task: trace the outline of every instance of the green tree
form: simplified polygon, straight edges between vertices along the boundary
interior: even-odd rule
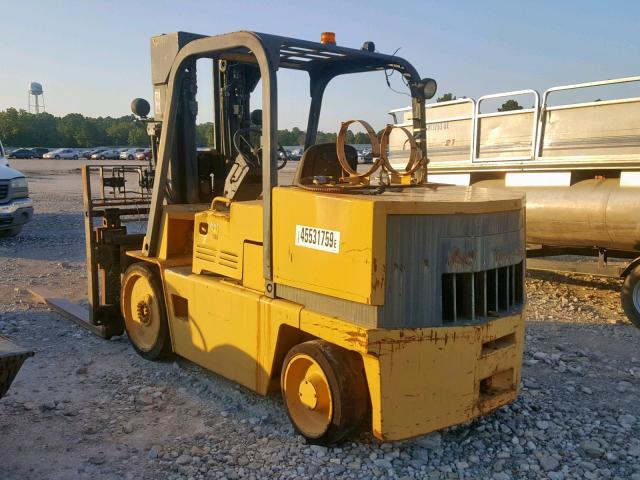
[[[32,129],[30,138],[26,145],[33,146],[62,146],[58,143],[57,124],[57,118],[48,113],[44,112],[37,115],[34,115],[32,121]],[[0,118],[2,114],[0,111]]]
[[[127,146],[129,138],[129,130],[130,128],[128,124],[121,122],[115,122],[105,130],[109,137],[109,144],[117,146]]]
[[[207,123],[200,124],[196,126],[196,142],[198,147],[212,147],[214,144],[214,130],[212,122],[205,122]]]
[[[74,113],[63,116],[57,123],[57,129],[61,136],[64,146],[74,147],[83,146],[82,143],[87,140],[87,132],[82,132],[83,128],[86,124],[86,118],[82,115],[77,113]]]
[[[368,134],[365,132],[358,132],[355,134],[354,143],[357,144],[368,144],[370,141]]]
[[[31,115],[24,110],[17,110],[14,108],[9,108],[0,115],[0,136],[6,145],[19,146],[28,145],[30,139],[33,134]]]
[[[437,103],[455,100],[458,98],[451,93],[446,93],[436,99],[436,101]]]
[[[74,113],[59,118],[48,113],[34,114],[13,108],[0,111],[0,138],[6,146],[21,147],[81,147],[86,148],[100,146],[146,146],[148,142],[145,123],[138,121],[131,115],[116,118],[110,117],[101,117],[93,118]],[[286,146],[304,145],[306,132],[297,127],[290,129],[279,130],[277,137],[281,145]],[[213,146],[213,122],[196,125],[196,139],[198,147]],[[347,143],[365,144],[369,142],[368,136],[363,132],[354,133],[349,131],[346,138]],[[317,131],[316,143],[335,143],[338,135],[334,132]]]
[[[523,109],[516,100],[510,99],[509,99],[500,106],[502,107],[498,108],[499,113],[500,112],[519,110]]]

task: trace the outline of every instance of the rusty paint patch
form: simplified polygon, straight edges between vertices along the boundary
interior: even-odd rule
[[[501,265],[516,263],[521,260],[524,256],[524,252],[521,246],[519,246],[511,252],[505,252],[502,250],[497,248],[493,250],[494,261],[496,264]]]
[[[374,292],[379,289],[381,289],[382,291],[384,284],[384,279],[375,278],[375,276],[371,285],[372,291],[374,291]]]
[[[490,397],[486,397],[479,396],[474,405],[474,417],[483,416],[493,411],[502,406],[512,402],[517,398],[517,388],[513,386],[509,389],[501,392]]]
[[[366,333],[359,331],[349,331],[344,333],[348,336],[347,341],[353,345],[363,348],[363,349],[367,347],[368,341],[368,337]]]
[[[469,267],[473,265],[475,257],[475,251],[465,252],[467,253],[462,253],[459,248],[456,247],[451,253],[447,260],[447,266],[458,266]]]
[[[383,338],[368,342],[369,352],[375,349],[379,354],[383,351],[393,353],[393,351],[403,348],[408,344],[417,343],[432,343],[436,345],[440,343],[446,346],[449,342],[454,343],[469,336],[465,335],[459,337],[456,332],[446,332],[440,335],[436,329],[431,329],[426,332],[422,332],[410,335],[405,332],[410,329],[405,329],[399,332],[399,338]],[[417,329],[411,329],[415,332]]]

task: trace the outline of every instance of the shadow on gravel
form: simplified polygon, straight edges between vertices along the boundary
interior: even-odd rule
[[[21,233],[15,237],[0,239],[0,257],[21,259],[58,261],[62,260],[75,261],[82,261],[84,257],[84,230],[82,213],[36,213],[31,222],[25,225]]]
[[[533,279],[569,284],[570,285],[595,288],[596,289],[609,291],[613,289],[617,291],[621,288],[621,280],[616,278],[594,276],[572,273],[564,273],[544,271],[534,271],[528,270],[526,277]]]
[[[534,351],[540,348],[550,349],[554,348],[567,352],[583,351],[599,359],[604,355],[604,359],[626,363],[631,359],[637,357],[637,353],[640,346],[640,329],[629,323],[606,324],[602,323],[577,323],[542,320],[536,320],[526,322],[527,339],[525,343],[525,351]],[[594,371],[598,371],[598,365],[592,365]]]

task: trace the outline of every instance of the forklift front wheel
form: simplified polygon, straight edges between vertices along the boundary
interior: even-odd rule
[[[638,265],[626,275],[623,285],[621,295],[621,301],[623,309],[627,317],[636,327],[640,328],[640,265]]]
[[[171,345],[167,319],[161,285],[151,266],[141,263],[134,263],[127,268],[122,281],[121,296],[121,309],[127,334],[135,350],[144,358],[150,360],[157,360],[165,358],[171,353]]]
[[[362,424],[368,409],[368,391],[365,376],[360,359],[353,353],[321,340],[313,340],[296,345],[289,352],[284,360],[281,378],[281,388],[284,402],[290,419],[297,431],[305,437],[309,443],[326,445],[341,441],[349,436]]]

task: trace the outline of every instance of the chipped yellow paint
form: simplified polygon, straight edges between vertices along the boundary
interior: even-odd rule
[[[305,332],[310,334],[317,338],[321,338],[341,347],[364,354],[368,352],[368,335],[375,330],[360,326],[332,317],[326,316],[310,310],[306,309],[301,311],[300,322],[300,329]]]
[[[520,380],[524,326],[523,317],[519,314],[497,319],[481,325],[410,329],[369,329],[302,309],[300,328],[318,337],[361,354],[366,372],[372,406],[372,425],[374,436],[386,440],[397,440],[427,433],[477,417],[514,400]],[[490,395],[481,395],[481,381],[505,371],[510,371],[507,385]],[[495,349],[488,349],[489,342],[511,336],[513,340]]]

